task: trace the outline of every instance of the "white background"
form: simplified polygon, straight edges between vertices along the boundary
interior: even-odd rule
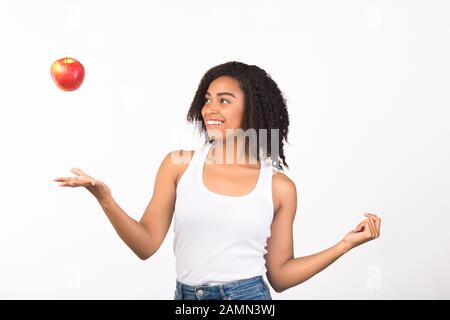
[[[267,71],[286,95],[291,123],[286,154],[291,170],[285,173],[296,183],[299,199],[294,228],[296,257],[318,252],[336,243],[363,219],[363,210],[382,216],[382,237],[353,250],[308,281],[279,294],[272,290],[273,299],[381,299],[450,298],[450,232],[449,71],[450,5],[445,1],[210,1],[34,1],[2,0],[0,4],[0,134],[1,138],[0,231],[0,298],[113,299],[172,299],[175,287],[175,259],[172,252],[173,224],[158,254],[143,262],[121,241],[93,196],[83,188],[60,188],[52,179],[59,176],[71,176],[70,169],[75,166],[108,183],[118,204],[131,216],[139,220],[152,194],[155,175],[164,155],[175,149],[194,149],[201,141],[185,118],[201,77],[212,66],[232,60],[255,64]],[[49,73],[52,61],[67,56],[80,60],[86,69],[85,81],[78,91],[64,93],[53,84]]]

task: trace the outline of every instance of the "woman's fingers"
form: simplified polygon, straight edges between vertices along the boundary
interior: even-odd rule
[[[379,237],[380,233],[381,222],[381,218],[379,218],[376,214],[372,214],[368,213],[374,220],[377,234],[377,237]]]
[[[72,167],[71,172],[77,175],[74,177],[59,177],[54,179],[55,182],[62,182],[58,185],[60,186],[70,186],[74,187],[79,186],[96,185],[96,180],[89,176],[79,168],[73,168]]]
[[[370,219],[366,219],[365,221],[364,232],[365,236],[368,237],[372,237],[373,233],[372,228],[370,224]]]
[[[375,236],[375,225],[373,221],[369,218],[367,218],[361,222],[357,227],[355,230],[355,232],[363,232],[368,236],[372,238],[376,237]]]
[[[77,182],[78,181],[74,180],[78,178],[70,177],[65,180],[65,181],[60,184],[60,186],[69,186],[74,187],[72,186],[77,186]]]
[[[374,233],[374,227],[369,216],[365,213],[364,215],[368,218],[365,219],[368,221],[368,227],[370,231],[371,237]]]
[[[69,182],[71,178],[69,177],[58,177],[60,178],[56,178],[52,181],[59,182],[61,182],[60,185],[68,182],[68,180]]]
[[[378,236],[380,236],[381,222],[381,218],[378,218],[376,222],[377,232],[378,232]]]
[[[65,181],[69,178],[67,177],[60,177],[53,179],[53,181]]]
[[[358,224],[357,228],[356,226],[355,232],[360,232],[366,224],[367,223],[367,219],[365,219],[365,220]]]
[[[370,218],[368,218],[368,222],[370,230],[370,236],[373,240],[376,236],[376,229],[374,221]]]
[[[360,222],[354,230],[348,233],[345,239],[354,247],[366,242],[374,239],[378,237],[380,233],[379,231],[381,219],[376,215],[368,213],[363,213],[367,218]]]
[[[379,237],[380,233],[380,230],[381,220],[377,215],[369,213],[365,213],[365,216],[371,219],[372,222],[373,220],[374,229],[376,238]]]
[[[59,186],[72,186],[70,187],[85,186],[93,183],[90,182],[94,180],[92,178],[84,177],[85,176],[81,177],[76,176],[78,177],[65,177],[55,178],[54,181],[58,181],[60,182]]]

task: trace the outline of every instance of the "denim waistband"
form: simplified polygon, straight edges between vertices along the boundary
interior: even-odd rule
[[[251,278],[238,280],[222,284],[212,284],[190,285],[184,284],[177,280],[176,283],[175,300],[271,300],[270,290],[268,285],[264,279],[262,274]]]
[[[263,276],[259,275],[251,278],[238,280],[222,284],[209,285],[207,283],[199,285],[189,285],[179,282],[181,281],[176,280],[176,284],[178,289],[180,289],[182,292],[183,288],[185,290],[196,291],[196,290],[206,288],[210,290],[218,290],[223,289],[221,290],[231,289],[238,285],[245,284],[251,284],[251,283],[260,281],[264,282]]]

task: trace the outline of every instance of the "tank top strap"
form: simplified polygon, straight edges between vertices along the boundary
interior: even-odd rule
[[[209,150],[212,145],[212,143],[210,142],[206,142],[197,148],[191,161],[193,162],[193,171],[194,169],[196,175],[201,174],[203,171],[204,163],[207,156]]]

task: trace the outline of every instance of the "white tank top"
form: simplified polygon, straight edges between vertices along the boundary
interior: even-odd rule
[[[195,151],[189,164],[178,183],[176,191],[176,200],[174,214],[174,236],[173,249],[175,253],[177,280],[190,286],[206,284],[215,285],[266,274],[266,270],[264,256],[267,252],[266,247],[267,239],[271,234],[270,226],[272,222],[274,210],[272,196],[272,165],[270,158],[266,160],[261,159],[261,165],[257,182],[253,190],[242,196],[223,195],[211,191],[203,184],[203,167],[209,151],[213,143],[207,142]]]

